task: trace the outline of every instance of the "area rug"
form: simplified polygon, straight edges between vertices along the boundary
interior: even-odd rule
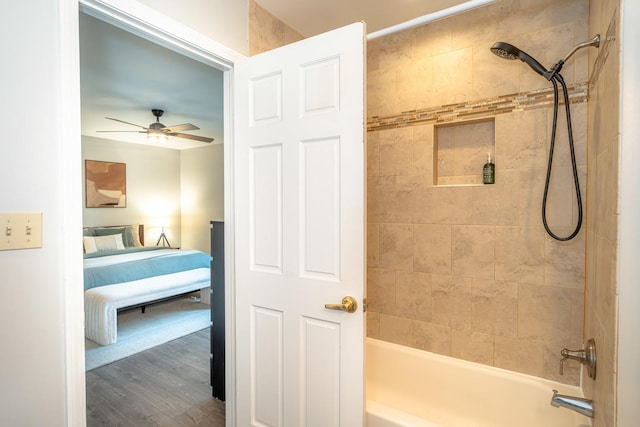
[[[118,314],[117,340],[114,344],[103,346],[85,338],[85,365],[87,371],[91,370],[150,348],[201,330],[210,326],[210,306],[202,303],[198,299],[186,298],[147,307],[144,315],[139,309]]]

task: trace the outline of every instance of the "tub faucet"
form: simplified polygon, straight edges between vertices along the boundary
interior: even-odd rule
[[[593,419],[594,415],[593,401],[585,398],[571,396],[558,394],[558,390],[553,390],[553,396],[551,400],[551,405],[558,408],[563,407],[567,408],[582,414]]]

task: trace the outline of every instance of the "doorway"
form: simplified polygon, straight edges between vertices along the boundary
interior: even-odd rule
[[[168,27],[146,22],[143,17],[133,17],[129,15],[119,14],[101,4],[97,4],[92,1],[83,1],[81,5],[81,12],[108,24],[112,24],[124,31],[156,44],[197,62],[213,70],[218,71],[221,76],[223,91],[220,102],[224,111],[221,120],[221,136],[215,138],[221,143],[225,135],[230,135],[228,131],[230,121],[227,112],[230,97],[229,90],[229,73],[235,57],[227,52],[223,55],[218,55],[215,49],[206,50],[194,43],[189,41],[189,37],[172,35],[176,32],[179,33],[181,29],[158,30]],[[230,154],[226,145],[222,149],[224,153],[223,158],[220,162],[225,175],[229,173],[224,166],[227,162],[227,158]],[[222,214],[220,218],[208,216],[205,225],[208,230],[210,220],[231,216]],[[82,315],[82,311],[75,310],[74,316],[79,319]],[[230,203],[223,203],[225,211],[229,210]],[[76,390],[74,394],[84,394],[86,390]],[[229,188],[224,189],[225,199],[230,192]],[[225,177],[224,186],[232,181]],[[205,239],[208,245],[208,231],[205,235]],[[77,412],[85,408],[76,408]],[[158,76],[150,76],[151,80]],[[203,243],[195,241],[195,245]],[[185,239],[184,233],[182,239],[183,243]]]

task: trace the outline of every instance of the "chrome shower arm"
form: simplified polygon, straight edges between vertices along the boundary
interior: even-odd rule
[[[566,55],[562,61],[565,62],[578,50],[582,48],[591,46],[598,47],[599,47],[600,43],[600,35],[598,34],[589,40],[578,44]]]

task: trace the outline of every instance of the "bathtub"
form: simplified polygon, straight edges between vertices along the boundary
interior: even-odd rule
[[[549,405],[554,388],[562,394],[582,396],[581,388],[569,386],[527,375],[456,359],[368,338],[366,358],[367,380],[367,427],[586,427],[592,425],[589,418],[564,408],[556,408]]]

